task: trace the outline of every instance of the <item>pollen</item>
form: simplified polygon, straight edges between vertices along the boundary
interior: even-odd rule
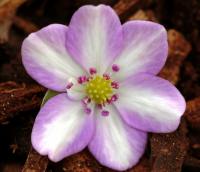
[[[105,77],[102,77],[98,75],[94,76],[95,77],[90,78],[86,85],[86,92],[89,98],[97,104],[105,104],[107,100],[109,100],[111,97],[113,93],[112,82],[110,79],[106,79]]]

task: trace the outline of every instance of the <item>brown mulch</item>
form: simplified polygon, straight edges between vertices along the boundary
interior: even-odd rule
[[[120,17],[122,23],[132,20],[147,20],[157,22],[162,24],[166,27],[168,32],[169,52],[168,58],[165,66],[158,75],[168,80],[178,87],[186,99],[187,103],[187,109],[176,132],[165,134],[159,134],[149,133],[149,139],[146,151],[139,163],[127,172],[200,172],[200,0],[194,0],[187,1],[179,0],[175,0],[171,1],[167,0],[75,0],[71,1],[63,0],[56,1],[50,0],[1,0],[0,3],[0,172],[106,172],[114,171],[100,165],[89,152],[87,149],[77,154],[70,156],[58,163],[50,162],[47,157],[40,156],[31,146],[30,139],[32,125],[36,116],[46,89],[34,82],[26,73],[22,65],[21,60],[20,50],[23,39],[30,33],[35,31],[51,23],[59,23],[68,24],[72,15],[76,9],[85,4],[98,4],[102,3],[111,5]]]

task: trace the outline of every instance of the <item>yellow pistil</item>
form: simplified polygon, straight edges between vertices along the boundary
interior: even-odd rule
[[[97,104],[102,104],[106,103],[107,100],[111,98],[113,91],[111,85],[112,80],[107,80],[103,77],[96,75],[87,82],[86,87],[86,92],[89,98]]]

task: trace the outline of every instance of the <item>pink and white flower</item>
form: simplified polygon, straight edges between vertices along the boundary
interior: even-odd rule
[[[105,5],[93,6],[88,5],[82,7],[74,14],[68,27],[60,24],[52,24],[36,32],[29,35],[24,41],[22,47],[22,57],[23,63],[29,75],[39,83],[49,89],[59,92],[60,94],[48,100],[41,109],[35,121],[32,133],[32,145],[41,155],[48,155],[49,159],[55,162],[59,161],[66,157],[76,153],[88,146],[89,150],[101,164],[116,170],[125,170],[131,167],[137,163],[144,152],[147,140],[147,132],[163,133],[175,131],[180,123],[180,119],[185,110],[185,100],[176,88],[168,81],[156,76],[165,64],[168,51],[167,35],[165,28],[161,25],[152,22],[144,21],[131,21],[121,25],[119,18],[111,8]]]

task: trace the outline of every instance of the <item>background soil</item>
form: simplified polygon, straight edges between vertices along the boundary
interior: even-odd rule
[[[57,1],[51,0],[0,0],[0,172],[17,172],[21,171],[26,172],[69,172],[73,171],[78,172],[110,172],[113,171],[100,165],[92,156],[87,149],[56,164],[48,161],[47,157],[43,157],[37,154],[32,148],[30,142],[30,136],[33,123],[38,111],[46,89],[34,82],[26,73],[22,65],[20,50],[23,39],[30,33],[35,31],[51,23],[57,23],[68,24],[72,15],[76,9],[85,4],[98,4],[103,3],[112,6],[119,16],[123,23],[129,20],[149,20],[163,24],[168,29],[169,56],[165,66],[159,75],[176,85],[181,91],[187,101],[187,108],[180,125],[179,129],[173,133],[167,134],[153,134],[149,133],[149,140],[146,152],[138,164],[138,165],[127,171],[132,172],[196,172],[200,171],[200,0],[194,0],[187,1],[179,0],[87,0],[61,0]]]

